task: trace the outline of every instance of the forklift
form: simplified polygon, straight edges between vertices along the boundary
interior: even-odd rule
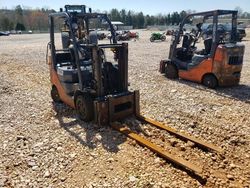
[[[64,12],[61,8],[60,12],[49,14],[50,36],[50,40],[47,51],[47,60],[50,69],[51,91],[51,96],[54,102],[63,102],[75,109],[80,119],[88,122],[93,120],[99,124],[107,124],[111,121],[123,118],[134,113],[138,97],[138,91],[132,92],[128,91],[128,47],[127,43],[118,44],[116,40],[114,28],[106,14],[92,13],[91,9],[86,13],[86,5],[66,5]],[[90,28],[103,25],[102,24],[108,25],[110,31],[112,36],[108,44],[98,44],[97,32]],[[61,42],[60,44],[60,37],[55,36],[55,30],[61,22]],[[113,58],[109,62],[106,58],[105,53],[108,49],[113,54]]]
[[[65,11],[49,14],[50,35],[50,41],[47,47],[47,64],[49,65],[51,86],[51,95],[52,99],[55,103],[62,102],[76,109],[77,113],[81,120],[86,122],[93,121],[99,125],[107,125],[129,137],[134,140],[139,144],[148,148],[162,157],[186,170],[193,172],[200,175],[204,170],[199,166],[195,165],[181,157],[172,154],[131,130],[122,120],[129,116],[135,116],[138,120],[156,127],[186,141],[191,141],[199,147],[221,153],[222,149],[212,144],[178,131],[171,127],[144,116],[140,114],[139,103],[139,91],[128,91],[128,43],[117,43],[113,26],[106,14],[92,13],[91,9],[86,13],[86,5],[65,5]],[[108,43],[99,44],[97,34],[93,27],[100,27],[107,24],[111,33],[111,37]],[[56,29],[60,29],[60,34],[56,33]]]
[[[245,46],[241,43],[237,43],[237,11],[231,10],[216,10],[205,12],[190,14],[185,17],[180,25],[178,32],[173,36],[170,48],[168,59],[161,60],[159,69],[160,73],[165,74],[168,79],[175,79],[179,78],[203,84],[204,85],[209,88],[215,88],[218,86],[231,86],[239,84],[241,73]],[[221,32],[218,26],[219,20],[225,18],[231,18],[231,27],[229,32]],[[209,23],[213,25],[212,30],[204,39],[204,46],[198,43],[204,31],[204,26]],[[192,28],[190,32],[185,32],[182,37],[181,33],[189,28],[196,20],[196,27]]]

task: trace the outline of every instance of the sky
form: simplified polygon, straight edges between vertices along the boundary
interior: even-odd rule
[[[93,10],[108,11],[112,9],[112,8],[131,10],[138,12],[142,11],[144,14],[155,15],[160,13],[165,14],[170,13],[175,11],[179,12],[183,10],[195,10],[199,12],[201,11],[205,11],[217,9],[234,9],[239,6],[243,11],[250,12],[250,1],[248,0],[187,0],[173,0],[169,1],[165,0],[154,0],[156,1],[148,0],[72,0],[68,1],[64,0],[33,0],[35,1],[27,0],[0,0],[0,8],[4,8],[13,9],[16,5],[20,5],[27,8],[27,7],[35,9],[36,8],[49,8],[58,11],[60,7],[64,7],[65,4],[80,4],[84,3],[87,7],[91,7]]]

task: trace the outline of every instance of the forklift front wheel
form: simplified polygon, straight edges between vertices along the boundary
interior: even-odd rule
[[[178,71],[176,67],[176,66],[171,63],[167,63],[165,67],[165,74],[167,78],[172,79],[177,79],[178,77]]]
[[[57,90],[56,86],[53,85],[51,89],[51,97],[54,102],[57,103],[61,102],[61,101],[58,90]]]
[[[84,95],[78,95],[75,101],[75,105],[77,113],[80,119],[86,122],[92,121],[94,117],[94,111],[93,100],[91,96],[87,94],[82,94]]]
[[[203,85],[209,88],[213,89],[217,87],[218,83],[218,82],[215,76],[210,74],[204,76],[202,81]]]

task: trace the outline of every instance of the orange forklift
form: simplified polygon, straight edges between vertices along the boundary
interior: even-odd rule
[[[167,78],[172,79],[180,78],[203,84],[204,85],[210,88],[215,88],[218,86],[231,86],[239,84],[243,62],[244,50],[245,48],[243,44],[237,43],[237,11],[231,10],[216,10],[204,12],[191,14],[185,17],[180,25],[178,32],[173,36],[171,46],[170,44],[169,58],[166,60],[161,60],[160,65],[160,73],[165,74]],[[222,32],[218,26],[219,20],[226,17],[231,19],[231,28],[230,32]],[[206,21],[213,24],[212,30],[206,36],[204,40],[204,46],[198,43],[199,39],[205,30]],[[196,28],[190,28],[191,32],[186,32],[182,37],[181,33],[185,30],[187,31],[196,20]]]

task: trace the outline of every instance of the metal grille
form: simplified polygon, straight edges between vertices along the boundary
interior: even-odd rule
[[[243,63],[243,57],[241,56],[231,56],[230,55],[228,64],[233,65],[239,65]]]

